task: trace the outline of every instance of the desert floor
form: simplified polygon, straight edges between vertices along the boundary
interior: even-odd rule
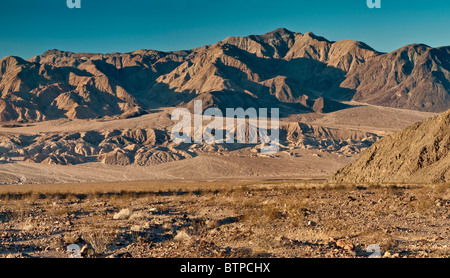
[[[13,185],[0,187],[0,257],[69,257],[68,249],[79,250],[82,257],[131,257],[136,258],[219,257],[223,258],[248,257],[315,257],[352,257],[365,258],[375,254],[367,248],[371,245],[378,245],[381,256],[399,258],[424,257],[450,257],[450,185],[329,185],[319,180],[224,180],[215,181],[197,180],[185,181],[109,182],[38,185]]]

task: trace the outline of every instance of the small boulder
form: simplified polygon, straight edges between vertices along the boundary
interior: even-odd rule
[[[118,212],[119,213],[114,214],[113,219],[116,220],[125,220],[129,219],[132,213],[130,209],[129,211],[128,207],[127,209],[123,209]]]

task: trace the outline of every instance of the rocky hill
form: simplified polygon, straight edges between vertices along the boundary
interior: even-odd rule
[[[57,165],[73,165],[91,162],[100,162],[110,165],[128,165],[133,164],[144,166],[159,164],[195,157],[200,154],[208,153],[212,154],[227,155],[236,150],[245,151],[256,156],[261,145],[257,144],[176,144],[170,140],[170,135],[167,131],[153,128],[124,128],[120,129],[91,130],[79,132],[42,132],[38,134],[16,134],[8,133],[0,134],[0,164],[15,161],[23,161],[27,162]],[[345,155],[352,155],[357,153],[373,144],[380,137],[373,133],[344,129],[329,128],[301,123],[282,123],[279,130],[280,138],[280,151],[292,155],[294,149],[302,149],[317,150],[330,153]]]
[[[393,182],[406,183],[441,183],[450,182],[450,109],[447,112],[423,122],[418,123],[398,132],[383,138],[374,144],[368,149],[359,155],[355,161],[349,165],[339,170],[330,180],[330,182],[337,183],[358,183],[362,182],[375,183],[389,183]]]

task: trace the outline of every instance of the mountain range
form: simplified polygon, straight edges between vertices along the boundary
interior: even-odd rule
[[[86,119],[103,117],[124,118],[140,116],[160,107],[173,106],[192,107],[193,100],[202,99],[204,109],[213,106],[222,109],[229,107],[279,107],[282,116],[306,112],[328,113],[348,106],[341,102],[353,101],[391,107],[431,112],[442,112],[450,108],[450,46],[434,48],[421,44],[408,45],[390,53],[381,53],[362,42],[347,40],[333,42],[309,32],[304,34],[292,32],[285,29],[278,29],[265,34],[242,37],[229,37],[215,44],[184,51],[165,52],[152,50],[139,50],[128,53],[95,54],[91,53],[75,53],[57,50],[51,50],[27,60],[17,57],[9,56],[0,60],[0,123],[41,121],[64,118],[73,119]]]

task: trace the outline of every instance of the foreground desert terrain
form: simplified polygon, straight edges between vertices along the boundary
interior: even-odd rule
[[[156,138],[156,151],[165,148],[174,153],[183,152],[191,154],[181,159],[152,161],[140,166],[137,153],[123,166],[118,153],[128,154],[138,146],[155,143],[133,143],[124,130],[138,131],[167,130],[172,124],[165,110],[138,117],[125,119],[59,120],[0,128],[3,139],[1,147],[6,154],[0,165],[0,257],[14,258],[43,257],[70,257],[68,250],[79,250],[81,257],[151,257],[164,258],[187,257],[368,257],[375,254],[368,247],[379,246],[381,257],[450,257],[450,185],[377,184],[329,184],[325,182],[334,172],[353,161],[358,154],[380,138],[436,114],[353,103],[351,108],[325,114],[310,113],[291,115],[280,120],[282,128],[280,151],[273,155],[261,155],[254,145],[227,146],[207,145],[176,146],[167,140],[159,144]],[[89,132],[95,132],[104,142],[90,145],[97,151],[92,156],[85,154],[86,160],[74,164],[60,165],[66,160],[55,160],[69,157],[70,153],[63,154],[57,150],[83,142]],[[111,160],[102,153],[113,140],[116,150]],[[81,156],[85,149],[75,147],[68,151]],[[48,157],[44,161],[37,160],[43,153]]]
[[[380,247],[380,256],[396,258],[431,257],[450,257],[450,185],[421,186],[403,185],[332,186],[320,181],[281,180],[277,181],[235,181],[225,180],[212,182],[200,181],[131,182],[8,186],[0,188],[0,256],[9,258],[48,257],[69,257],[68,248],[78,245],[82,257],[131,257],[135,258],[216,257],[367,257],[373,254],[366,249],[374,243]]]

